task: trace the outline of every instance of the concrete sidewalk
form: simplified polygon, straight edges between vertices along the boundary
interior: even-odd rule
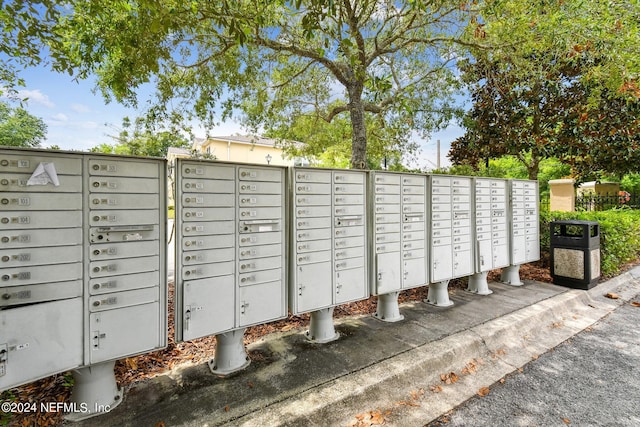
[[[219,378],[211,374],[206,364],[177,369],[169,374],[135,384],[125,391],[124,401],[109,413],[73,425],[80,426],[152,426],[162,422],[167,426],[301,426],[334,426],[371,425],[422,426],[473,396],[480,388],[488,386],[612,312],[620,303],[640,293],[640,268],[637,267],[588,291],[574,290],[543,283],[529,282],[521,287],[490,283],[493,294],[484,297],[458,290],[451,293],[452,307],[441,308],[422,303],[400,305],[405,320],[395,323],[384,323],[370,316],[336,320],[336,329],[341,335],[339,340],[326,344],[314,344],[307,341],[301,329],[270,335],[248,347],[252,362],[248,368],[228,378]],[[619,293],[621,300],[610,300],[602,296],[609,292]]]

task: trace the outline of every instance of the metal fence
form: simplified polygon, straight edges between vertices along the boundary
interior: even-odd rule
[[[575,200],[575,211],[596,211],[607,210],[616,208],[627,207],[633,209],[640,209],[640,194],[632,194],[625,192],[621,192],[616,195],[602,195],[588,194],[577,196]]]

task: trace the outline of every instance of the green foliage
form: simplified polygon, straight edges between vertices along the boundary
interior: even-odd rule
[[[640,173],[631,173],[633,174],[628,174],[624,176],[620,182],[621,186],[621,190],[627,191],[633,194],[640,194]]]
[[[640,256],[640,210],[624,209],[616,209],[605,211],[579,212],[551,212],[542,210],[540,220],[541,248],[543,252],[549,253],[550,247],[550,222],[560,220],[581,220],[598,221],[600,230],[601,271],[603,276],[608,277],[619,273],[622,266],[627,263],[637,260]]]
[[[167,153],[169,147],[186,148],[190,148],[190,143],[186,138],[173,132],[163,131],[155,133],[145,128],[140,120],[136,120],[134,126],[128,118],[123,119],[123,127],[118,136],[112,136],[118,142],[112,145],[104,143],[92,148],[90,151],[111,154],[143,156],[158,157],[166,157]]]
[[[47,127],[42,119],[30,114],[24,109],[20,107],[15,108],[11,108],[9,104],[0,101],[0,145],[20,147],[38,147],[46,137]]]

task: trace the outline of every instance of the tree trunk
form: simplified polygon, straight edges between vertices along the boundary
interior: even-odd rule
[[[358,82],[348,89],[350,99],[349,108],[352,130],[352,146],[351,167],[354,169],[367,169],[366,153],[367,143],[364,106],[361,100],[363,85]]]

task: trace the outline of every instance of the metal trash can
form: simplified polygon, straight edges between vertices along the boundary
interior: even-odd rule
[[[565,220],[563,221],[554,221],[550,223],[550,239],[551,275],[555,284],[578,289],[589,289],[596,285],[600,276],[600,231],[598,221]]]

